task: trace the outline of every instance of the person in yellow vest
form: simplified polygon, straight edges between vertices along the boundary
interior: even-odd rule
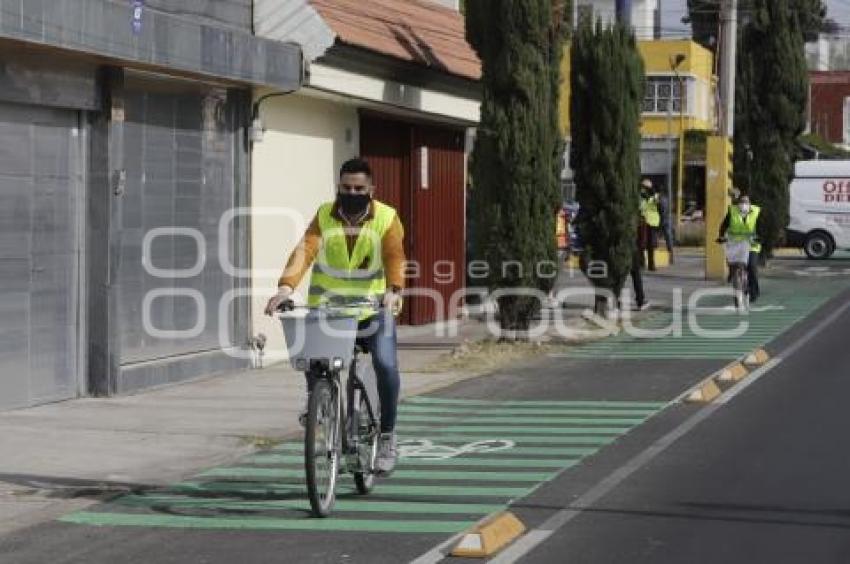
[[[648,270],[652,271],[656,271],[655,258],[655,250],[657,246],[657,239],[658,233],[661,223],[661,215],[659,207],[658,195],[654,193],[652,182],[647,178],[641,182],[641,197],[640,208],[641,214],[645,222],[649,227],[649,238],[647,244],[647,254]]]
[[[755,240],[757,236],[757,227],[761,209],[758,205],[752,205],[747,195],[743,195],[738,198],[737,203],[730,206],[726,216],[720,227],[719,234],[720,239],[742,240],[751,238],[752,242],[748,263],[748,280],[750,299],[751,304],[756,302],[760,295],[760,287],[758,279],[758,258],[762,248],[761,244]]]
[[[321,205],[302,239],[293,252],[279,281],[277,294],[269,300],[265,312],[271,316],[285,300],[289,299],[309,267],[313,264],[307,305],[314,307],[326,302],[345,306],[345,301],[356,302],[374,298],[382,301],[385,312],[377,314],[373,311],[355,310],[360,317],[359,338],[371,354],[376,375],[381,406],[381,431],[376,466],[379,473],[389,475],[394,469],[397,457],[397,440],[394,432],[400,385],[395,324],[392,313],[398,314],[401,306],[401,294],[405,281],[404,228],[395,209],[373,198],[374,188],[371,168],[365,160],[352,159],[342,165],[336,200]],[[302,425],[306,419],[303,412],[300,418]]]

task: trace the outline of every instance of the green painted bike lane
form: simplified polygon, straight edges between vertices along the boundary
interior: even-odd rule
[[[656,360],[697,359],[735,360],[772,341],[808,316],[850,285],[848,277],[815,278],[787,277],[781,279],[765,278],[762,282],[762,297],[747,315],[738,314],[730,304],[731,296],[707,296],[692,310],[685,308],[680,316],[669,312],[659,312],[635,324],[642,331],[659,331],[658,335],[633,335],[624,331],[613,337],[578,347],[574,350],[559,356],[578,359]],[[743,331],[737,330],[742,323],[746,324]],[[667,331],[672,327],[678,334]]]
[[[310,517],[303,476],[303,444],[292,440],[225,466],[209,469],[188,480],[165,488],[123,496],[104,504],[62,517],[60,522],[88,527],[128,527],[233,531],[296,531],[430,534],[449,534],[464,530],[483,517],[501,509],[612,442],[657,413],[667,404],[654,402],[532,401],[488,401],[419,396],[403,402],[399,411],[400,461],[394,476],[380,481],[370,496],[357,495],[350,476],[342,476],[334,516],[323,520]]]

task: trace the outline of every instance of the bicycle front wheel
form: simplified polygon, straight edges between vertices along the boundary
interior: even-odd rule
[[[327,380],[319,379],[315,384],[309,399],[305,439],[305,470],[309,500],[314,515],[318,517],[327,517],[333,509],[340,458],[338,445],[339,429],[339,396]]]
[[[738,266],[733,279],[733,283],[735,294],[735,305],[739,312],[743,313],[747,311],[749,304],[747,286],[747,276],[746,269],[741,266]]]

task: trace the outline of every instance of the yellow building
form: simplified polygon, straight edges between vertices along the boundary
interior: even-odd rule
[[[688,40],[656,40],[637,42],[645,64],[646,86],[641,126],[642,136],[641,166],[643,174],[652,178],[657,186],[665,186],[672,169],[675,176],[679,138],[682,124],[685,130],[713,130],[715,125],[713,54],[695,42]],[[569,75],[570,69],[569,46],[563,63],[564,79],[561,101],[561,123],[566,136],[570,138],[569,99],[570,90]],[[568,170],[567,179],[572,175]]]

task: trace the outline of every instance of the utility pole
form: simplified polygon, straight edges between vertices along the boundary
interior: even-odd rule
[[[726,278],[725,248],[713,242],[729,206],[729,193],[732,186],[732,157],[734,132],[736,63],[737,47],[737,20],[738,0],[722,0],[722,7],[720,17],[722,28],[720,50],[720,123],[719,134],[708,139],[707,150],[705,235],[706,245],[706,275],[707,279],[722,280]]]
[[[736,67],[737,43],[737,24],[738,0],[723,0],[723,7],[721,13],[722,34],[721,85],[721,98],[723,106],[722,112],[723,116],[721,134],[730,139],[734,138],[734,119]]]
[[[616,0],[616,15],[617,21],[627,27],[631,27],[632,4],[632,0]]]

